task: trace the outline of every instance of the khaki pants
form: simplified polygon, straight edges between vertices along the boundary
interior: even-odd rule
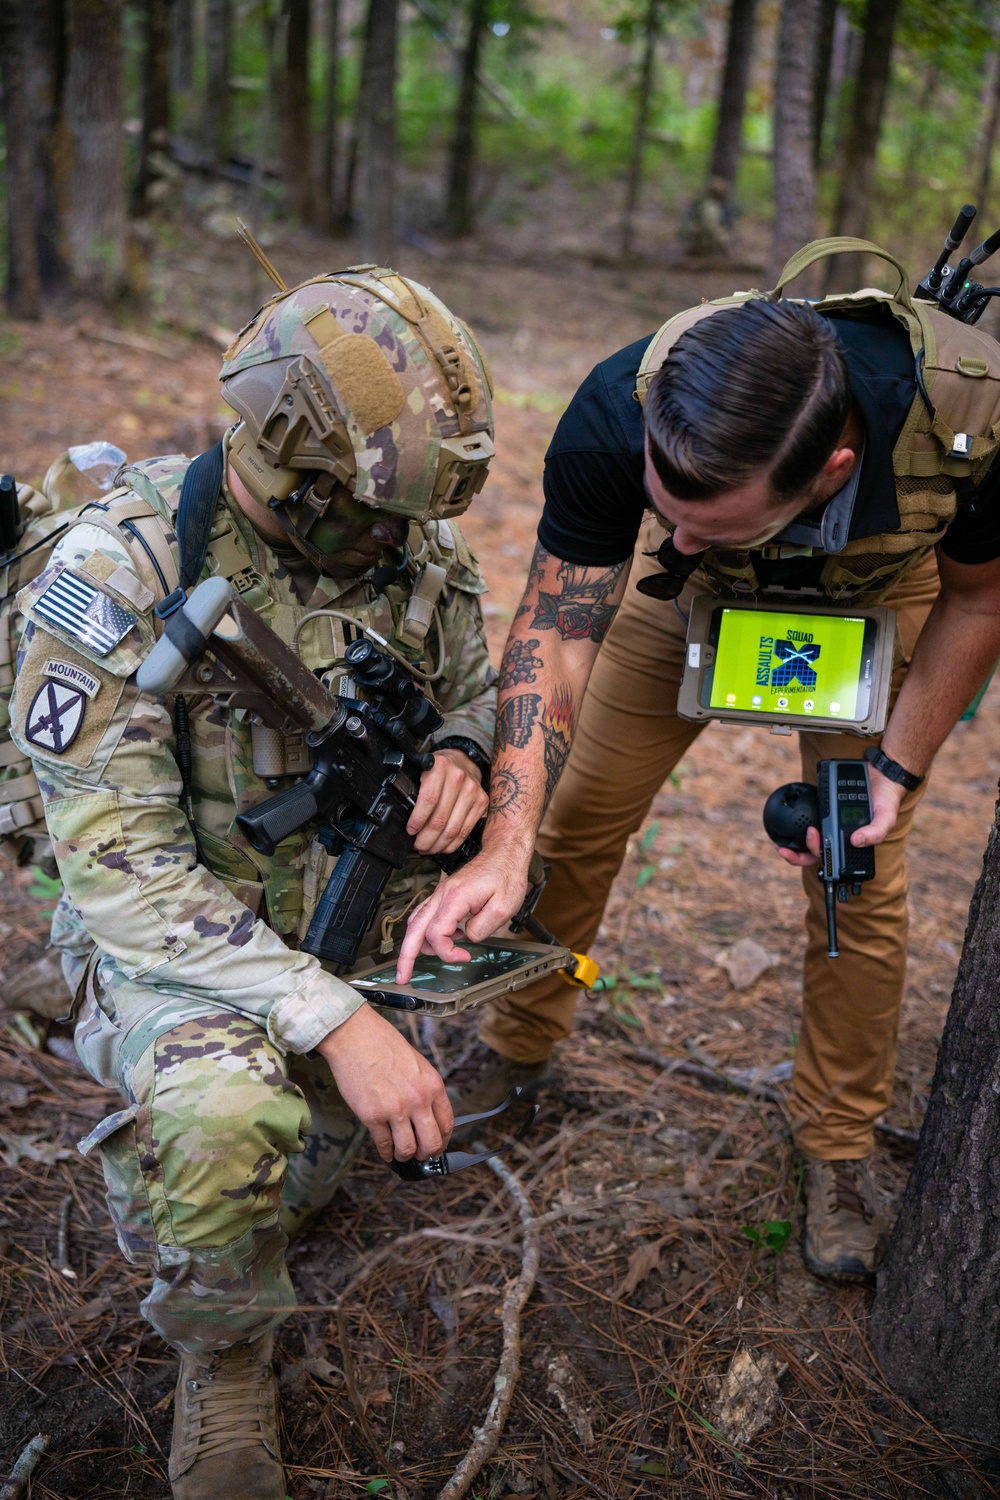
[[[630,836],[642,825],[654,796],[701,729],[676,715],[676,698],[682,670],[686,627],[674,606],[639,594],[631,580],[622,606],[598,658],[586,693],[572,750],[544,822],[537,845],[553,870],[537,914],[568,946],[583,952],[592,944]],[[802,873],[807,902],[802,1027],[795,1060],[794,1085],[797,1144],[808,1154],[830,1160],[866,1156],[873,1148],[873,1124],[890,1103],[899,1009],[904,985],[907,933],[905,842],[922,790],[905,798],[893,835],[876,850],[876,879],[865,884],[861,896],[838,908],[839,958],[828,959],[823,889],[812,866]],[[496,1001],[485,1015],[480,1035],[499,1054],[521,1061],[541,1061],[571,1028],[576,992],[557,975]],[[933,554],[916,565],[884,601],[895,608],[903,658],[893,678],[893,696],[898,692],[917,638],[939,588]],[[861,756],[867,742],[854,735],[803,732],[799,734],[804,780],[815,781],[819,759]],[[686,617],[693,593],[706,588],[690,585],[677,603]],[[656,570],[656,563],[639,556],[632,577]],[[643,548],[657,547],[663,533],[656,527],[642,541]]]

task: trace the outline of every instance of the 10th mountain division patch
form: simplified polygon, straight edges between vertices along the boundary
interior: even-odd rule
[[[28,711],[24,731],[27,741],[51,753],[59,754],[69,748],[76,738],[83,723],[88,697],[82,689],[63,682],[46,680],[35,694]]]

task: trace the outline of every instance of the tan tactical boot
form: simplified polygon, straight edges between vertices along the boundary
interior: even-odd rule
[[[277,1387],[271,1365],[273,1338],[268,1335],[254,1342],[198,1355],[182,1354],[175,1396],[173,1432],[168,1472],[174,1500],[285,1500],[286,1492],[277,1434]]]
[[[549,1060],[531,1063],[519,1062],[498,1054],[481,1041],[477,1041],[471,1053],[447,1078],[447,1089],[456,1117],[482,1113],[501,1104],[515,1086],[523,1087],[526,1098],[533,1098],[549,1075]],[[463,1134],[459,1130],[456,1139]]]
[[[808,1270],[821,1279],[840,1285],[861,1283],[873,1285],[884,1247],[879,1197],[871,1172],[871,1158],[830,1161],[807,1158],[804,1185],[806,1218],[802,1242],[803,1259]]]

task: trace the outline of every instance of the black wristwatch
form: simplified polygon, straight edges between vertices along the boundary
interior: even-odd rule
[[[434,744],[433,749],[455,748],[467,756],[480,771],[483,788],[488,792],[490,778],[491,762],[489,758],[477,743],[468,738],[460,736],[449,736]]]
[[[901,764],[887,756],[880,747],[869,746],[864,752],[864,758],[878,771],[888,779],[903,786],[909,792],[916,791],[922,784],[925,778],[907,771]]]

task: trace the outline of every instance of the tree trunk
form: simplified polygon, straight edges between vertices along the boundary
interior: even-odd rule
[[[821,0],[783,0],[777,46],[775,84],[773,175],[774,216],[768,282],[772,286],[788,256],[814,237],[816,188],[813,152],[814,96]],[[812,276],[797,283],[799,293],[811,284]]]
[[[871,1329],[875,1354],[891,1385],[940,1428],[995,1444],[1000,1430],[1000,1297],[1000,1112],[1000,1007],[996,1004],[1000,978],[1000,807],[970,908],[965,941],[916,1157],[879,1279]]]
[[[894,32],[900,0],[867,0],[861,58],[848,135],[846,141],[834,222],[834,233],[862,237],[867,235],[879,137],[890,76]],[[830,262],[829,290],[855,289],[861,282],[864,273],[861,256],[847,255]]]
[[[709,173],[709,188],[722,202],[727,220],[730,216],[732,200],[741,154],[746,98],[752,56],[757,0],[732,0],[729,16],[726,57],[719,97],[715,137]]]
[[[477,78],[481,48],[489,16],[490,0],[470,0],[467,39],[461,55],[459,96],[455,117],[454,132],[450,155],[445,225],[447,234],[457,237],[470,233],[473,227],[473,184],[476,156],[477,94]]]
[[[302,223],[313,219],[311,171],[311,124],[309,76],[310,0],[284,0],[285,24],[285,64],[282,77],[281,139],[285,187],[291,214]]]
[[[395,243],[395,180],[396,124],[395,96],[398,30],[398,0],[369,0],[361,107],[360,134],[364,168],[363,250],[365,257],[383,266],[391,261]]]
[[[639,202],[648,117],[653,93],[656,47],[660,29],[660,0],[647,0],[643,28],[644,45],[636,103],[636,108],[621,228],[621,254],[623,259],[631,258],[634,246],[634,221]]]
[[[67,0],[68,60],[62,113],[58,133],[56,173],[61,199],[61,223],[66,260],[72,277],[79,287],[110,302],[126,291],[126,164],[124,131],[123,0]]]
[[[814,105],[814,165],[818,172],[823,164],[823,141],[830,87],[834,40],[839,0],[821,0],[819,28],[817,47]]]
[[[34,137],[28,87],[28,57],[29,38],[26,21],[27,0],[0,0],[0,75],[3,87],[3,115],[6,144],[6,186],[8,233],[7,304],[13,316],[35,320],[42,316],[42,288],[36,229],[36,190]]]
[[[995,53],[991,59],[991,68],[979,143],[976,201],[982,220],[986,220],[988,213],[988,202],[992,176],[992,161],[1000,123],[1000,53]]]
[[[316,197],[316,224],[330,233],[335,233],[339,226],[339,213],[337,188],[339,107],[340,99],[340,0],[326,0],[325,27],[325,61],[324,102],[321,179]]]
[[[216,164],[226,160],[229,150],[229,93],[231,13],[230,0],[205,0],[204,23],[206,66],[204,117],[205,146]]]
[[[193,0],[171,0],[170,89],[174,94],[189,95],[193,86],[194,64],[194,13]]]
[[[170,42],[171,0],[145,0],[143,7],[142,126],[139,164],[134,191],[133,210],[139,216],[145,211],[147,190],[152,180],[150,157],[153,152],[166,150],[169,143],[170,113]]]

